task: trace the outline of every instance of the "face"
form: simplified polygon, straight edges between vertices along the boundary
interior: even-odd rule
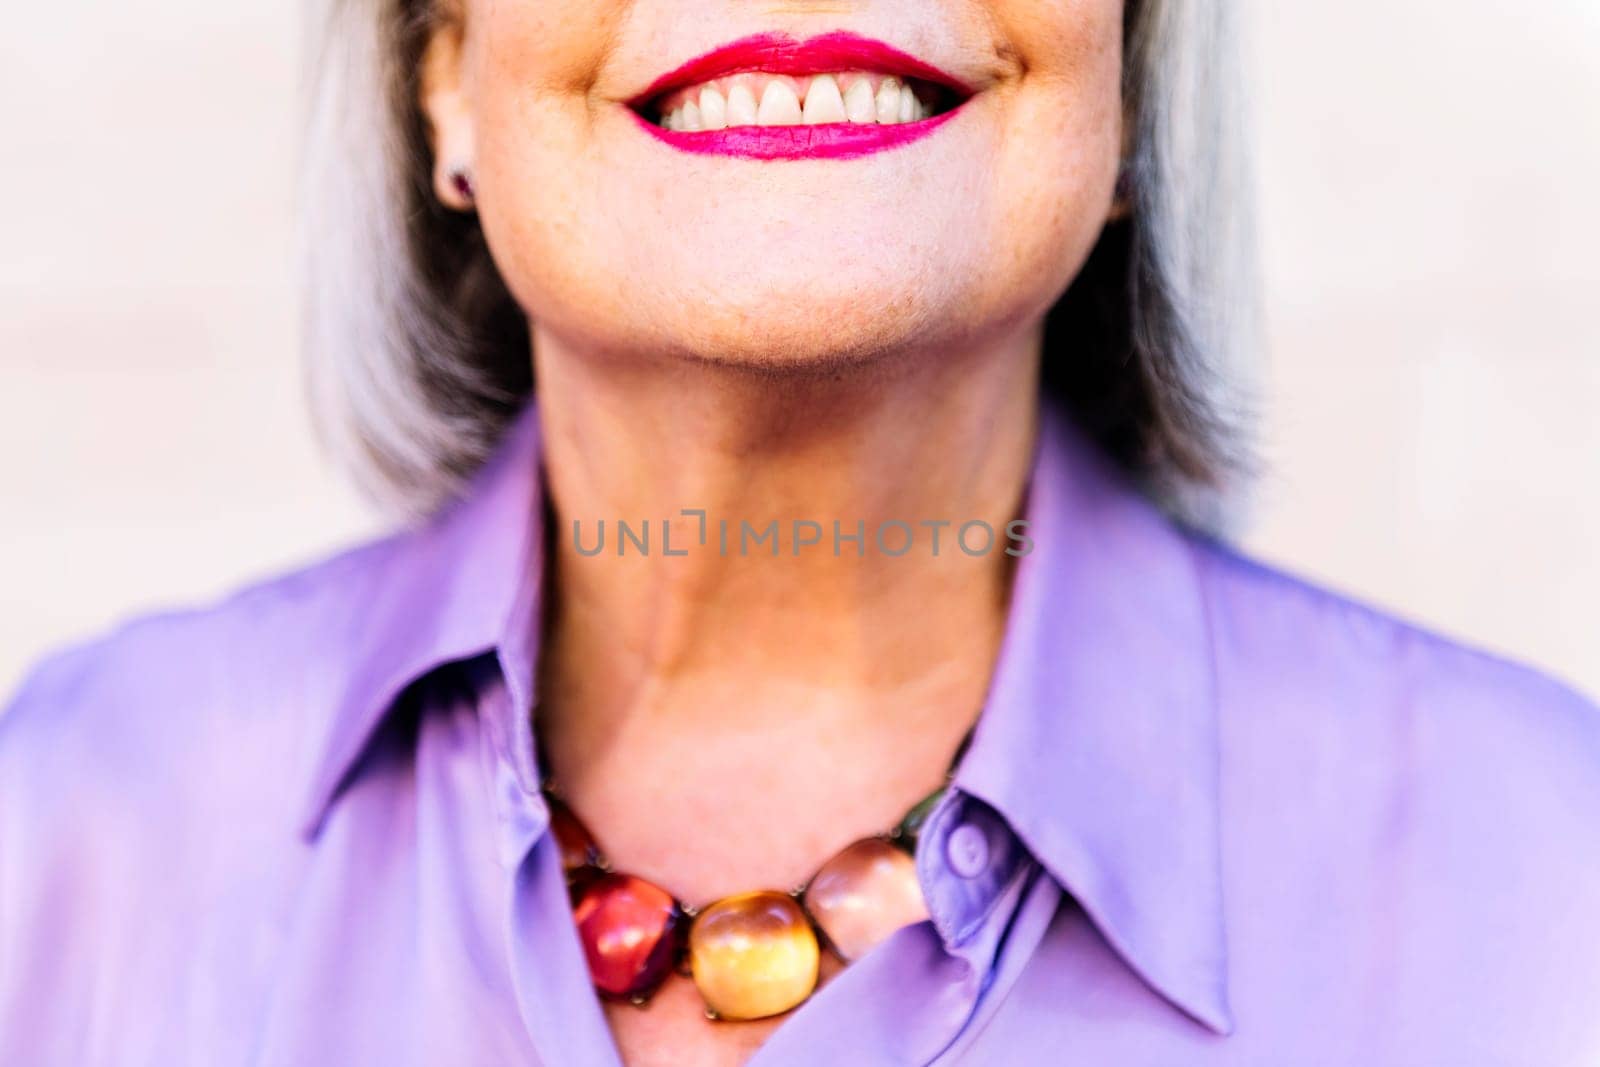
[[[460,7],[434,36],[424,59],[422,101],[434,134],[438,195],[453,202],[452,168],[470,168],[477,212],[501,275],[536,326],[574,349],[617,357],[668,357],[793,367],[968,345],[1036,323],[1081,266],[1110,213],[1121,142],[1122,0],[458,0]]]

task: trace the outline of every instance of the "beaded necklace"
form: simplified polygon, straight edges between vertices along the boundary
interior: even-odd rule
[[[692,977],[712,1020],[756,1020],[786,1013],[808,999],[816,988],[824,948],[848,965],[899,929],[929,917],[913,859],[919,831],[948,788],[948,781],[968,742],[963,740],[944,785],[911,808],[892,830],[853,842],[824,863],[804,885],[792,890],[759,890],[726,897],[696,908],[644,878],[614,870],[589,830],[560,796],[552,780],[544,783],[579,936],[595,988],[606,999],[645,1004],[672,972]]]

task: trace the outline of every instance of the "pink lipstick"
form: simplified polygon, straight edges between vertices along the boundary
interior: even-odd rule
[[[686,152],[768,160],[799,159],[850,159],[894,148],[925,138],[947,122],[974,91],[958,78],[885,43],[841,31],[801,41],[781,34],[762,34],[737,40],[696,58],[661,76],[628,104],[642,129],[667,145]]]

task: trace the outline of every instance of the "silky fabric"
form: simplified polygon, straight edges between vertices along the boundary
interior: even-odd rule
[[[811,1064],[1358,1065],[1592,1065],[1600,1063],[1600,712],[1562,684],[1267,567],[1169,522],[1065,416],[1044,407],[1025,503],[1031,551],[1017,563],[1003,648],[970,746],[922,833],[915,862],[932,918],[892,935],[785,1019],[754,1059],[758,1067]],[[577,942],[536,761],[538,635],[546,548],[537,410],[529,407],[461,502],[427,524],[201,608],[146,618],[41,663],[0,718],[0,1062],[25,1065],[615,1065],[619,1061]],[[1494,580],[1503,567],[1486,560],[1462,581]]]

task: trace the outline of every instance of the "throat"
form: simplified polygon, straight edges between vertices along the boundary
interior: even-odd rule
[[[1007,553],[1006,526],[1020,515],[1036,417],[1034,369],[1023,353],[999,354],[886,379],[845,375],[775,381],[745,372],[630,363],[626,374],[548,340],[538,363],[552,536],[535,724],[549,770],[620,863],[691,900],[799,883],[822,861],[854,839],[879,832],[937,785],[981,708],[1003,631],[1016,556]]]

